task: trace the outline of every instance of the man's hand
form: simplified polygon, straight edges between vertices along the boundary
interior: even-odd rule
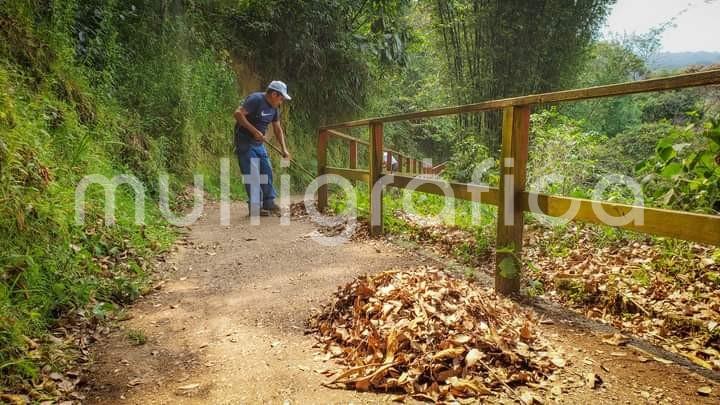
[[[265,142],[265,138],[261,132],[259,130],[255,129],[253,136],[257,142]]]
[[[282,152],[283,158],[290,160],[292,159],[291,155],[289,151],[286,150]]]

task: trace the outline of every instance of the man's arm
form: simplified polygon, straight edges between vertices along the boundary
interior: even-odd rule
[[[247,129],[250,133],[257,141],[264,142],[264,137],[262,133],[250,123],[247,119],[248,111],[241,105],[233,114],[237,122],[243,127]]]
[[[282,152],[284,157],[290,159],[290,154],[287,148],[285,140],[284,132],[281,125],[279,120],[277,120],[272,122],[274,135],[276,135],[280,144]]]

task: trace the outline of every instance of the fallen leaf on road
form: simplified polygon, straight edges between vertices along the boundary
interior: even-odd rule
[[[563,358],[559,357],[553,357],[551,360],[551,362],[555,365],[560,368],[564,367],[566,364],[565,360]]]
[[[603,339],[602,342],[608,344],[612,345],[617,346],[623,345],[629,342],[629,338],[620,334],[616,333],[611,336],[611,337]]]
[[[708,386],[703,386],[699,388],[698,387],[697,392],[698,394],[704,396],[709,396],[712,392],[712,387]]]

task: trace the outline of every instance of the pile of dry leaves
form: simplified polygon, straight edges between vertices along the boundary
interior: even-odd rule
[[[290,214],[293,217],[306,217],[308,214],[304,201],[300,201],[302,202],[291,203],[289,208]]]
[[[503,391],[516,396],[513,387],[540,382],[557,368],[564,366],[565,360],[552,350],[536,330],[536,322],[531,313],[521,310],[517,305],[486,290],[434,268],[423,267],[410,270],[394,270],[359,278],[338,290],[334,300],[310,320],[310,326],[326,351],[340,358],[345,368],[331,378],[327,385],[338,387],[403,393],[417,399],[440,400],[474,397]]]
[[[370,238],[369,226],[367,222],[363,220],[351,221],[350,217],[329,215],[326,219],[329,219],[324,223],[317,223],[318,232],[326,236],[336,236],[341,235],[348,236],[350,240],[357,241],[362,240],[366,240]],[[300,219],[307,218],[309,215],[304,201],[291,204],[289,210],[291,216]]]

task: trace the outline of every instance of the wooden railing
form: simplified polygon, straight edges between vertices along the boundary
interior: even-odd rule
[[[358,145],[362,145],[370,149],[370,142],[359,139],[338,131],[332,129],[320,131],[318,142],[318,148],[317,152],[318,160],[319,175],[326,174],[334,174],[342,176],[352,181],[369,181],[369,171],[358,168]],[[377,161],[377,170],[381,172],[385,170],[386,174],[392,172],[406,174],[434,173],[432,166],[428,171],[423,171],[423,165],[421,160],[388,148],[381,148],[382,152],[379,155],[379,161]],[[347,148],[349,159],[349,167],[345,168],[335,167],[327,165],[327,151],[328,143],[331,138],[343,140],[347,142]],[[321,186],[318,190],[318,209],[324,211],[327,205],[327,186]],[[397,170],[393,170],[392,165],[393,156],[397,161]],[[382,151],[386,153],[384,160]]]
[[[383,123],[476,112],[503,110],[500,187],[482,187],[471,184],[446,182],[426,177],[415,190],[441,195],[450,187],[456,198],[498,206],[495,288],[498,292],[506,294],[518,292],[520,286],[523,221],[523,213],[529,211],[557,217],[613,226],[658,236],[677,238],[720,246],[720,216],[644,207],[530,192],[525,189],[528,152],[530,107],[540,104],[583,100],[640,93],[720,84],[720,69],[701,72],[620,84],[524,96],[425,111],[345,122],[319,128],[318,155],[319,174],[334,173],[350,179],[368,182],[371,190],[370,205],[371,233],[378,236],[383,231],[382,208],[382,187],[372,187],[388,175],[383,173]],[[329,136],[339,137],[350,141],[350,168],[327,167],[326,162],[326,149]],[[418,174],[415,162],[406,173],[395,174],[387,186],[405,188],[417,177],[406,174]],[[365,142],[337,132],[338,129],[369,126],[370,142]],[[369,170],[357,169],[357,142],[369,147]],[[634,220],[615,223],[606,219],[621,218],[630,213],[637,213],[643,216],[643,221]],[[322,187],[318,193],[318,206],[323,210],[327,203],[327,189]],[[569,217],[567,213],[574,206],[575,213]]]

